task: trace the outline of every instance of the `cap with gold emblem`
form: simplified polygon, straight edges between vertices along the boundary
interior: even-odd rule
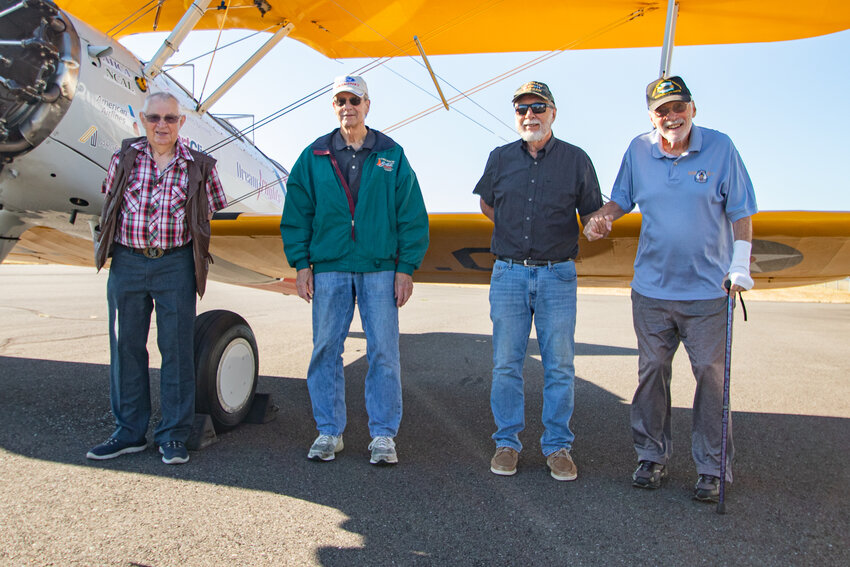
[[[529,81],[520,86],[515,92],[512,99],[514,101],[521,96],[529,94],[538,96],[548,102],[554,107],[555,105],[554,99],[548,86],[544,83],[537,81]]]
[[[647,86],[646,93],[647,106],[650,111],[653,111],[665,103],[672,101],[678,101],[689,102],[692,100],[690,92],[681,77],[675,76],[667,78],[661,78],[652,82]]]

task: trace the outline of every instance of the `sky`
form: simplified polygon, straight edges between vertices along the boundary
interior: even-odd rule
[[[698,107],[694,123],[727,133],[738,149],[754,183],[760,210],[805,210],[850,211],[850,182],[844,166],[850,164],[850,112],[850,30],[815,38],[775,43],[675,47],[670,74],[683,76]],[[594,163],[604,196],[609,194],[624,152],[632,138],[651,129],[645,103],[645,85],[658,77],[661,47],[655,48],[566,51],[504,80],[452,106],[451,111],[441,110],[388,133],[400,144],[417,175],[429,212],[479,212],[479,200],[472,193],[492,149],[517,139],[511,98],[515,89],[528,79],[547,82],[559,107],[553,129],[555,136],[583,148]],[[292,39],[284,39],[235,87],[211,108],[215,114],[253,114],[257,121],[330,84],[336,75],[350,74],[370,62],[364,59],[331,60]],[[365,74],[372,102],[366,125],[382,131],[438,103],[436,90],[419,58],[397,58]],[[328,94],[298,108],[255,132],[257,146],[289,170],[307,144],[338,126]],[[541,52],[430,57],[447,98],[536,58]],[[256,36],[216,54],[204,95],[211,93],[265,38]],[[180,63],[214,48],[217,32],[193,32],[170,62]],[[126,37],[121,42],[143,60],[150,59],[166,35],[159,33]],[[194,62],[194,94],[199,95],[210,63],[208,57]],[[193,79],[190,69],[173,71],[174,76],[190,89]],[[224,33],[222,45],[251,34],[243,30]],[[235,122],[240,128],[249,125],[250,119]]]

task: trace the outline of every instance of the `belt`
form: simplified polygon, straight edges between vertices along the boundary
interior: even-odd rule
[[[121,246],[134,253],[142,255],[150,259],[156,259],[177,251],[187,248],[191,244],[187,244],[177,247],[166,249],[156,247],[136,248],[125,246],[120,244],[116,244],[117,246]]]
[[[570,258],[551,260],[523,259],[514,259],[507,257],[497,256],[497,259],[505,262],[512,263],[521,264],[527,267],[530,266],[547,266],[551,264],[555,264],[574,260]]]

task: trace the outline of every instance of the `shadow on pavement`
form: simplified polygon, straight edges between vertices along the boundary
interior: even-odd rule
[[[96,464],[85,459],[85,451],[111,433],[107,366],[17,358],[0,357],[0,447],[36,459],[81,466],[156,475],[281,494],[338,509],[348,517],[341,528],[362,535],[363,548],[320,547],[319,558],[323,565],[534,564],[546,565],[657,562],[728,564],[841,564],[847,558],[849,419],[735,412],[737,460],[735,485],[729,491],[728,516],[716,516],[713,507],[689,499],[696,474],[689,456],[690,409],[674,409],[675,454],[671,476],[660,491],[631,489],[629,476],[635,465],[628,426],[628,403],[581,376],[576,380],[576,409],[571,426],[578,437],[573,451],[580,477],[573,483],[559,483],[550,478],[539,450],[542,369],[533,340],[526,363],[526,428],[519,474],[508,479],[488,473],[493,426],[489,408],[491,337],[448,332],[401,336],[405,413],[398,441],[400,465],[382,469],[368,464],[368,437],[362,387],[367,365],[363,357],[346,366],[349,423],[345,435],[346,448],[331,464],[306,461],[306,451],[315,434],[305,380],[262,375],[258,391],[270,392],[280,411],[276,420],[266,425],[245,425],[221,436],[218,443],[193,455],[188,466],[166,467],[149,451]],[[635,349],[578,344],[577,355],[636,356]],[[159,375],[153,372],[154,394]]]

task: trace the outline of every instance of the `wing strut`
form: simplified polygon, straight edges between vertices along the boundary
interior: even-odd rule
[[[276,44],[289,35],[294,27],[294,24],[288,23],[276,32],[248,59],[225,81],[206,99],[198,105],[197,109],[200,113],[204,113],[222,96],[243,76],[267,54]]]
[[[143,73],[150,78],[154,78],[160,74],[165,63],[178,49],[187,36],[204,14],[207,7],[212,0],[195,0],[185,13],[153,58],[144,68]]]
[[[676,24],[679,6],[677,0],[668,0],[668,5],[665,28],[664,38],[662,50],[659,74],[660,78],[667,78],[670,73],[674,44]]]
[[[413,38],[430,75],[444,106],[446,110],[449,110],[449,105],[440,86],[422,46],[417,36],[414,36]]]

